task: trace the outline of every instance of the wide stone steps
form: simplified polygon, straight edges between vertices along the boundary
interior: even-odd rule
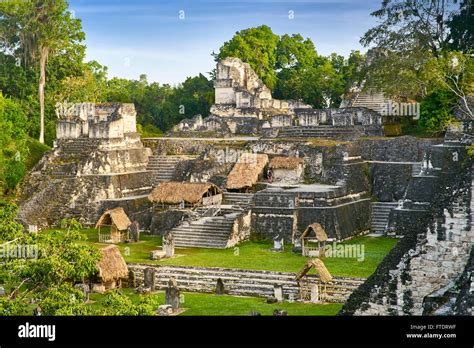
[[[254,194],[237,193],[229,192],[225,192],[223,196],[223,204],[236,205],[246,206],[251,204],[254,196]]]
[[[298,300],[300,291],[299,284],[295,279],[295,273],[219,268],[211,268],[176,266],[158,266],[155,279],[158,289],[165,289],[170,278],[174,278],[181,291],[199,292],[210,293],[214,292],[218,279],[223,282],[226,293],[238,296],[269,297],[274,296],[274,285],[282,286],[284,298]],[[345,278],[333,277],[333,283],[326,286],[326,302],[345,302],[348,297],[359,285],[363,283],[364,279],[354,278]],[[142,265],[129,265],[129,268],[135,273],[136,279],[143,282],[143,270],[148,266]],[[315,275],[309,275],[308,280],[310,284],[315,284],[320,279]]]
[[[397,207],[398,203],[396,202],[372,202],[371,205],[371,230],[376,233],[384,233],[387,226],[389,217],[391,210]]]
[[[72,139],[65,141],[61,141],[60,146],[61,144],[61,152],[65,154],[71,154],[75,155],[86,154],[90,154],[90,152],[98,148],[98,144],[95,140],[87,139],[77,138],[79,139]]]
[[[161,182],[169,181],[173,180],[177,164],[185,158],[178,156],[171,156],[155,155],[151,155],[148,160],[147,170],[153,172],[153,186],[155,186]]]
[[[385,97],[380,93],[376,93],[372,94],[360,93],[362,94],[358,94],[352,104],[353,107],[365,107],[376,111],[380,111],[383,105],[386,101]]]
[[[190,223],[185,223],[172,229],[171,232],[173,235],[176,248],[177,247],[213,248],[222,249],[226,247],[231,235],[234,222],[235,216],[228,217],[218,216],[213,217],[204,217]]]
[[[287,137],[320,138],[346,138],[359,137],[365,134],[364,130],[361,127],[360,129],[355,126],[347,127],[323,126],[297,126],[293,127],[284,128],[279,132],[278,137],[283,138]]]

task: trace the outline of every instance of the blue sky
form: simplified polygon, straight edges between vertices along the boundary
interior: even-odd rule
[[[277,35],[298,33],[313,40],[319,54],[327,55],[333,52],[347,56],[352,49],[363,50],[359,43],[360,36],[376,22],[369,14],[380,6],[381,0],[191,0],[70,0],[70,6],[77,18],[81,18],[86,36],[87,60],[96,60],[109,68],[109,77],[122,77],[136,80],[142,73],[147,74],[149,81],[174,84],[184,81],[186,77],[208,72],[215,66],[211,53],[216,50],[239,30],[264,24],[269,25]],[[294,14],[294,19],[289,18],[290,11]]]

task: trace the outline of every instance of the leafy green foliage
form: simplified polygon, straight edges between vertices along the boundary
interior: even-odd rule
[[[27,305],[26,302],[19,298],[16,298],[12,299],[8,297],[4,296],[5,297],[0,297],[0,316],[17,316],[24,315],[27,309]]]
[[[0,92],[0,170],[0,191],[11,190],[15,188],[25,173],[25,169],[24,160],[28,153],[26,129],[27,120],[25,115],[17,103],[10,99],[3,97]]]
[[[464,18],[470,12],[470,5],[465,4],[461,5],[464,12],[460,12],[453,2],[448,0],[420,0],[416,1],[406,0],[389,0],[383,1],[380,9],[371,14],[379,19],[380,23],[365,33],[361,40],[362,44],[367,47],[372,46],[369,55],[370,67],[367,78],[367,87],[383,91],[390,95],[404,96],[413,99],[420,100],[439,87],[432,84],[433,80],[439,84],[438,74],[447,67],[445,60],[447,54],[446,49],[458,45],[460,50],[467,44],[469,29],[472,24]],[[449,25],[458,25],[458,33],[447,30]],[[457,36],[457,41],[464,41],[456,43],[453,35]],[[443,83],[450,83],[447,79]],[[436,72],[433,67],[437,68]]]
[[[453,15],[448,22],[449,32],[447,40],[450,48],[456,50],[464,52],[468,52],[472,50],[474,46],[474,12],[472,8],[472,0],[464,0],[460,2],[460,9],[459,13]]]
[[[68,58],[79,55],[81,60],[84,56],[85,46],[81,45],[86,35],[82,32],[81,21],[73,17],[68,9],[68,4],[66,0],[33,0],[29,1],[8,1],[0,2],[0,52],[11,52],[16,61],[23,59],[24,65],[34,69],[38,69],[39,77],[37,81],[38,85],[38,94],[40,121],[39,141],[44,144],[45,132],[45,101],[46,67],[49,58],[66,53]]]
[[[74,218],[69,218],[71,219],[65,218],[60,221],[60,228],[70,230],[77,231],[81,229],[82,229],[82,224]]]
[[[93,313],[92,308],[85,303],[84,299],[84,295],[82,291],[74,287],[69,283],[64,283],[49,288],[48,291],[41,292],[38,297],[38,303],[42,311],[42,315],[55,316],[75,316],[92,315]]]
[[[216,61],[221,60],[227,57],[236,57],[249,64],[266,85],[271,89],[275,88],[277,80],[275,68],[277,61],[277,47],[279,43],[279,37],[273,33],[270,27],[263,25],[258,27],[245,29],[237,32],[231,40],[224,43],[217,54],[214,55]],[[280,60],[279,64],[284,63]]]
[[[10,241],[22,235],[23,231],[23,226],[20,224],[14,221],[17,211],[17,206],[13,203],[4,201],[0,201],[0,242],[5,242]]]
[[[138,303],[134,303],[130,298],[118,290],[113,290],[106,293],[105,298],[103,301],[104,307],[96,312],[100,315],[106,315],[135,316],[139,315],[144,316],[148,316],[155,315],[155,312],[159,304],[155,298],[151,297],[141,297]]]
[[[27,140],[27,144],[29,153],[26,159],[25,160],[25,166],[27,170],[31,170],[40,160],[43,156],[45,152],[49,151],[51,149],[48,145],[42,144],[38,141],[32,138],[28,138]]]
[[[37,248],[36,258],[20,257],[5,259],[0,273],[8,275],[8,282],[13,284],[18,297],[25,299],[34,294],[39,306],[49,315],[69,315],[84,314],[83,296],[80,291],[74,288],[73,284],[91,279],[97,272],[96,264],[100,257],[99,251],[94,247],[81,243],[86,237],[77,231],[72,230],[68,231],[55,231],[47,234],[43,233],[14,235],[18,238],[10,243],[10,247],[21,247],[28,246]],[[9,208],[5,214],[7,220],[12,218],[14,208]],[[0,307],[0,313],[6,309]],[[8,224],[14,224],[13,220]]]
[[[144,126],[141,130],[146,134],[159,134],[163,131],[169,130],[176,124],[183,119],[192,117],[198,114],[205,116],[209,115],[210,106],[214,103],[214,92],[212,82],[207,79],[204,75],[200,74],[199,76],[188,78],[183,84],[173,87],[156,83],[148,83],[146,75],[142,75],[139,80],[130,80],[114,78],[107,82],[107,101],[134,103],[137,110],[138,122]]]
[[[363,61],[361,53],[352,53],[349,61],[341,56],[322,57],[317,54],[314,44],[309,38],[304,39],[300,34],[279,36],[273,33],[269,27],[264,25],[259,27],[246,29],[236,33],[234,37],[223,45],[214,57],[216,61],[229,57],[236,57],[249,64],[267,86],[272,90],[275,98],[301,100],[315,107],[339,106],[341,96],[356,79],[356,69],[359,74],[362,70],[357,67]]]
[[[422,102],[420,107],[421,111],[420,116],[420,125],[428,131],[434,134],[444,131],[453,118],[452,114],[455,103],[455,99],[453,94],[445,90],[437,90],[428,95]]]

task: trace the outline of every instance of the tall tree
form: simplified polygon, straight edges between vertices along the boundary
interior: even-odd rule
[[[233,38],[222,46],[218,54],[213,55],[217,61],[230,56],[239,58],[250,65],[263,81],[272,91],[273,96],[277,98],[301,100],[316,107],[334,106],[338,104],[340,94],[344,92],[343,88],[342,77],[333,67],[329,59],[318,55],[314,44],[310,38],[304,38],[299,34],[278,36],[267,26],[262,26],[255,28],[250,28],[237,32]]]
[[[474,45],[474,12],[472,6],[472,0],[463,0],[460,4],[460,12],[456,14],[449,20],[448,25],[449,29],[448,42],[452,49],[457,50],[464,52],[468,52],[473,49]]]
[[[366,32],[361,41],[365,46],[374,45],[382,49],[392,51],[411,51],[414,49],[421,49],[429,51],[436,57],[442,48],[446,45],[449,32],[447,29],[447,22],[454,14],[458,12],[458,8],[456,4],[457,0],[383,0],[381,8],[371,14],[378,19],[380,23]]]
[[[426,73],[427,65],[435,59],[443,59],[444,51],[450,47],[450,21],[458,15],[460,10],[456,0],[384,0],[380,9],[371,14],[379,20],[379,24],[367,31],[361,40],[361,44],[371,48],[368,54],[369,67],[365,88],[374,88],[393,95],[399,95],[419,100],[431,93],[432,82]]]
[[[276,51],[279,37],[273,33],[270,27],[263,25],[261,26],[238,31],[231,40],[224,43],[217,54],[213,54],[216,61],[229,57],[236,57],[249,64],[260,77],[267,86],[272,90],[276,84],[276,74],[274,69],[276,62]]]
[[[77,47],[85,36],[81,28],[81,20],[73,18],[68,9],[68,3],[64,0],[31,0],[27,1],[12,1],[0,2],[0,50],[13,53],[18,58],[22,58],[25,65],[39,66],[38,89],[38,96],[40,108],[40,124],[39,141],[44,143],[45,125],[45,102],[46,68],[49,58],[74,46],[80,50],[84,48]]]

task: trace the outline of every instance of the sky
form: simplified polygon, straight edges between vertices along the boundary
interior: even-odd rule
[[[87,60],[95,60],[108,67],[108,77],[120,77],[130,79],[138,79],[141,74],[146,74],[150,82],[168,83],[173,85],[183,82],[186,78],[211,71],[216,65],[210,53],[217,52],[224,42],[230,40],[237,31],[265,24],[271,27],[274,33],[279,35],[300,33],[304,38],[309,37],[314,43],[319,54],[328,55],[334,52],[346,56],[353,50],[365,51],[359,43],[360,37],[377,22],[369,13],[379,8],[382,0],[180,0],[70,0],[70,7],[75,17],[82,20],[83,29],[86,34]]]

